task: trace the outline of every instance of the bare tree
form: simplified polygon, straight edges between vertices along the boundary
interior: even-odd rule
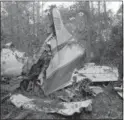
[[[100,39],[101,30],[100,25],[101,27],[101,23],[100,10],[100,1],[98,1],[98,17],[99,15],[98,20],[98,36]]]
[[[20,40],[20,36],[19,32],[20,32],[19,19],[19,2],[16,1],[17,13],[17,40],[19,41]]]
[[[103,4],[104,6],[104,15],[105,27],[109,26],[108,25],[107,18],[106,6],[106,2],[105,0]]]
[[[85,8],[87,12],[86,13],[87,24],[88,34],[87,47],[86,54],[87,58],[87,62],[90,62],[91,58],[91,48],[92,34],[92,21],[91,23],[92,20],[90,8],[89,1],[86,1],[85,4]]]
[[[33,0],[33,34],[35,34],[35,2]]]
[[[11,22],[10,21],[11,29],[11,38],[13,39],[14,36],[12,35],[14,34],[13,27],[13,19],[12,10],[12,6],[10,6],[11,10],[11,15],[10,13],[11,20],[10,18]],[[11,3],[12,5],[12,2]]]
[[[40,17],[40,3],[41,2],[37,1],[37,36],[39,39],[39,29]]]

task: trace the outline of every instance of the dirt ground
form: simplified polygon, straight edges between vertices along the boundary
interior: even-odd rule
[[[12,119],[18,119],[24,115],[23,119],[59,119],[57,118],[62,119],[122,119],[123,115],[123,101],[118,95],[116,92],[108,88],[106,88],[103,93],[98,94],[97,96],[93,98],[92,111],[93,112],[89,113],[85,111],[83,111],[79,114],[76,113],[75,115],[68,117],[63,116],[58,114],[49,114],[38,112],[31,111],[17,108],[8,101],[1,103],[1,119],[7,119],[5,118]],[[6,91],[2,91],[1,89],[1,98],[9,92]],[[110,87],[109,85],[108,87]]]

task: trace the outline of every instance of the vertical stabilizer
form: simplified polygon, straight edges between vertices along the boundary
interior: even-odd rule
[[[53,14],[53,18],[55,29],[57,39],[58,43],[59,46],[61,44],[68,41],[72,36],[67,30],[64,25],[59,11],[57,8],[54,8],[52,12]]]

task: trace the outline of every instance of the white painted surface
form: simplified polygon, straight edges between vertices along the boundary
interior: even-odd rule
[[[113,81],[117,81],[119,76],[118,71],[118,69],[116,68],[112,68],[108,66],[102,66],[92,65],[94,64],[90,65],[92,64],[88,64],[83,68],[78,71],[78,72],[83,74],[84,75],[92,81],[94,82],[98,82]]]
[[[48,107],[43,109],[39,108],[39,106],[38,105],[33,103],[33,100],[35,99],[31,99],[27,97],[22,95],[23,94],[16,94],[18,95],[13,95],[10,97],[10,101],[18,108],[22,107],[26,109],[34,110],[35,111],[42,111],[50,113],[57,113],[67,116],[73,115],[75,113],[80,113],[81,108],[86,108],[90,105],[92,104],[92,99],[87,100],[83,101],[75,102],[61,102],[57,104],[59,107],[61,105],[65,108],[57,108],[57,106],[56,107],[51,109],[52,108],[48,108]],[[46,104],[48,104],[47,101]],[[52,104],[52,103],[53,102],[49,103]]]
[[[7,76],[17,76],[21,75],[22,69],[22,68],[24,64],[18,61],[15,56],[18,55],[16,56],[23,57],[24,53],[22,52],[17,51],[17,50],[14,52],[9,49],[10,48],[4,48],[6,49],[2,49],[1,54],[1,71],[2,75]]]
[[[19,108],[26,103],[29,103],[33,101],[35,99],[29,99],[28,97],[24,96],[21,94],[19,94],[15,95],[17,94],[13,95],[10,97],[11,102],[18,108]]]
[[[49,77],[53,72],[61,67],[65,66],[66,65],[75,59],[80,56],[84,53],[85,49],[81,48],[78,44],[74,44],[71,46],[66,45],[63,49],[56,53],[52,60],[51,61],[49,66],[47,70],[47,77]]]
[[[56,110],[54,111],[53,109],[52,113],[58,113],[66,116],[70,116],[74,114],[75,113],[80,113],[81,111],[80,112],[81,108],[86,108],[92,104],[92,99],[89,99],[89,100],[74,102],[66,102],[60,103],[66,108]]]
[[[118,70],[117,68],[113,68],[106,66],[98,66],[94,64],[96,63],[88,63],[86,64],[85,64],[83,68],[79,70],[75,69],[73,73],[72,74],[70,81],[62,86],[60,87],[62,88],[72,85],[74,81],[73,77],[77,78],[76,79],[75,83],[76,81],[77,83],[81,81],[82,81],[87,78],[91,80],[93,82],[105,82],[114,81],[118,81],[119,73],[118,75]],[[77,72],[75,75],[75,71]],[[83,75],[80,75],[81,74]]]
[[[22,108],[36,111],[41,111],[39,112],[43,111],[38,107],[40,106],[36,106],[33,102],[34,99],[29,98],[21,94],[14,94],[16,95],[12,95],[10,98],[10,101],[18,108],[22,107]]]

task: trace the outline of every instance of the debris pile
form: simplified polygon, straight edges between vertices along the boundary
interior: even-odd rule
[[[93,98],[104,91],[102,87],[97,84],[96,86],[95,83],[113,82],[118,81],[118,71],[116,68],[112,68],[107,66],[99,66],[94,64],[96,63],[88,63],[83,66],[84,67],[78,70],[76,69],[75,68],[71,76],[69,81],[64,84],[58,89],[47,95],[45,95],[43,90],[41,86],[37,84],[33,84],[31,85],[33,86],[28,88],[29,84],[29,81],[31,83],[37,82],[38,76],[34,75],[36,76],[32,78],[30,76],[36,72],[40,63],[39,64],[38,60],[30,62],[33,63],[29,65],[30,70],[28,72],[31,74],[25,78],[24,75],[17,78],[17,77],[12,79],[10,83],[3,87],[2,89],[7,88],[10,93],[10,94],[5,96],[2,100],[3,102],[8,99],[18,108],[36,111],[38,112],[55,113],[60,114],[66,116],[71,116],[76,113],[80,113],[83,110],[90,112],[92,111],[92,102]],[[120,94],[120,89],[115,87],[116,90],[119,90],[118,93]],[[32,96],[34,92],[38,94],[34,94],[35,96],[36,97]],[[39,55],[37,59],[41,60]],[[21,88],[23,86],[24,90],[23,92]],[[19,90],[21,93],[15,91]],[[38,72],[39,76],[40,72]],[[41,57],[45,58],[44,56]],[[23,93],[25,92],[26,94]]]
[[[90,75],[89,79],[87,74],[87,76],[83,75],[84,73],[80,74],[82,69],[78,70],[74,70],[72,77],[69,84],[65,86],[61,89],[54,92],[47,96],[41,98],[41,97],[36,98],[32,96],[26,96],[22,94],[19,93],[13,94],[10,96],[10,100],[17,108],[21,108],[36,111],[41,112],[52,113],[56,113],[67,116],[70,116],[76,113],[80,113],[83,110],[90,112],[92,111],[92,101],[94,98],[96,96],[104,91],[102,87],[97,85],[97,86],[93,84],[96,83],[91,80],[93,79],[90,79],[91,75]],[[97,79],[98,74],[94,74],[95,78]],[[99,82],[105,83],[103,82],[105,81],[101,81],[101,78]],[[95,65],[94,63],[93,67],[93,69]],[[117,82],[117,78],[114,79],[114,80],[116,79]],[[28,90],[27,94],[29,92]],[[115,74],[114,72],[113,74]],[[76,79],[74,78],[76,77]],[[88,65],[87,66],[88,68]],[[91,69],[91,66],[90,67]],[[74,76],[75,74],[75,77]]]
[[[87,63],[80,69],[79,70],[75,69],[74,70],[69,81],[67,82],[62,86],[58,89],[51,93],[47,95],[45,95],[43,90],[41,86],[37,84],[38,85],[34,84],[33,85],[32,89],[28,89],[27,91],[20,89],[22,81],[25,79],[24,76],[22,76],[11,79],[9,84],[2,86],[2,89],[5,89],[10,92],[9,94],[2,98],[2,102],[6,101],[8,98],[12,104],[18,108],[21,109],[29,110],[37,112],[42,112],[54,114],[60,114],[64,116],[71,116],[75,114],[76,113],[80,113],[83,111],[88,112],[88,113],[92,112],[92,102],[95,97],[100,93],[104,93],[104,83],[117,82],[118,82],[118,71],[116,68],[112,68],[107,66],[99,66],[94,64],[96,63]],[[122,85],[121,88],[115,86],[114,88],[117,92],[122,98]],[[36,80],[34,77],[34,81],[37,81],[37,77]],[[30,80],[29,76],[28,80]],[[32,65],[33,66],[34,62]]]
[[[66,116],[70,116],[74,114],[75,113],[80,113],[82,108],[83,108],[90,112],[92,111],[92,99],[84,100],[86,101],[72,102],[59,102],[55,100],[50,100],[36,99],[32,99],[24,96],[20,94],[16,94],[18,95],[14,95],[10,97],[11,102],[18,108],[28,109],[31,110],[41,112],[52,113],[56,113],[61,114]]]

